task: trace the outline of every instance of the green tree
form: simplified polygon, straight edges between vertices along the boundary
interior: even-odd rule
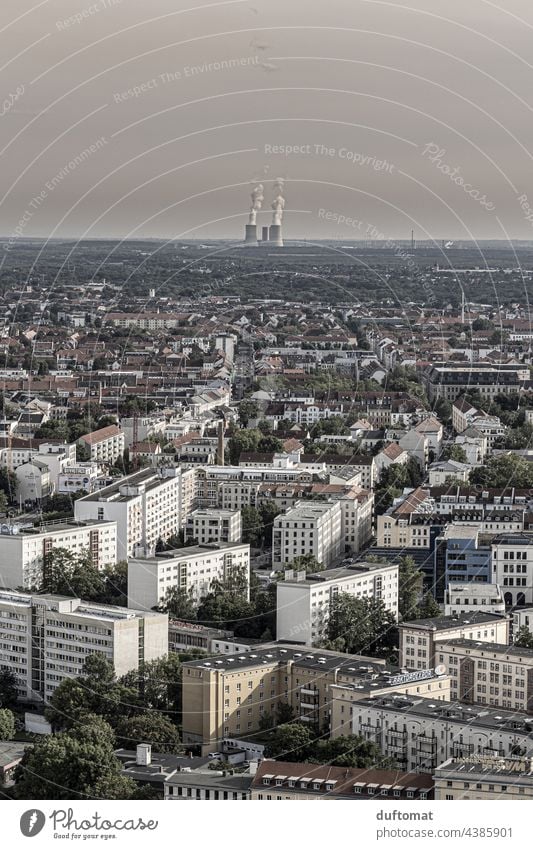
[[[180,660],[177,654],[170,652],[167,656],[143,663],[139,670],[131,671],[120,678],[118,684],[128,691],[134,691],[136,695],[136,700],[144,711],[156,711],[175,721],[180,710],[182,670]]]
[[[324,570],[325,568],[324,564],[319,561],[311,554],[297,556],[292,562],[285,564],[285,568],[297,571],[305,571],[309,574],[313,574]]]
[[[172,586],[174,587],[167,587],[165,595],[158,607],[159,611],[166,613],[173,618],[188,621],[195,621],[197,613],[197,606],[191,593],[183,587]]]
[[[314,739],[314,734],[313,729],[302,723],[296,722],[278,725],[270,735],[265,750],[265,756],[295,762],[301,762],[306,761]]]
[[[138,744],[143,743],[151,744],[153,751],[164,754],[181,754],[183,750],[177,727],[166,717],[156,712],[144,712],[131,717],[119,720],[116,729],[117,744],[127,749],[135,749]]]
[[[3,707],[0,711],[0,741],[5,741],[13,739],[16,730],[15,721],[15,717],[12,711]]]
[[[272,535],[274,520],[279,515],[280,511],[275,502],[269,501],[261,503],[259,509],[262,525],[262,534],[264,545],[268,547],[272,546]]]
[[[254,547],[260,546],[264,531],[264,527],[261,515],[258,509],[252,506],[244,506],[241,510],[242,532],[242,539],[244,543],[249,544]]]
[[[379,747],[374,743],[356,735],[349,735],[318,741],[310,757],[310,761],[350,768],[372,768],[388,769],[396,767],[394,761],[384,756]]]
[[[422,619],[427,619],[442,616],[442,611],[431,592],[424,594],[424,595],[417,612],[417,618]]]
[[[15,774],[16,783],[14,792],[15,798],[31,800],[50,799],[102,799],[121,800],[133,798],[136,790],[134,782],[122,775],[122,767],[114,752],[115,740],[112,728],[101,717],[86,715],[78,726],[62,733],[48,736],[27,750]]]
[[[259,413],[259,406],[256,401],[249,399],[243,399],[238,406],[239,422],[243,428],[247,428],[250,419],[254,419],[258,417]]]
[[[43,566],[42,590],[49,593],[78,597],[95,602],[106,595],[106,585],[104,577],[93,565],[89,551],[79,554],[75,554],[66,549],[58,547],[53,549],[45,556]]]
[[[442,459],[445,460],[449,459],[454,461],[463,463],[467,463],[467,456],[465,450],[459,444],[454,444],[446,447],[442,453]]]
[[[15,708],[18,700],[18,679],[14,672],[6,668],[0,668],[0,708]]]
[[[521,626],[517,633],[516,638],[514,641],[514,645],[521,648],[533,649],[533,635],[526,626]]]
[[[397,627],[394,617],[385,607],[382,601],[374,598],[357,598],[347,593],[340,593],[331,600],[329,620],[327,626],[327,636],[329,643],[341,650],[351,654],[362,654],[375,657],[392,657],[397,646]]]
[[[404,556],[399,560],[398,593],[399,619],[406,621],[417,618],[420,598],[422,593],[423,579],[423,573],[417,567],[413,558],[409,556]]]
[[[258,450],[259,441],[262,436],[261,432],[256,429],[242,429],[235,431],[228,441],[228,447],[230,463],[234,465],[238,464],[241,453],[254,452]]]
[[[531,489],[533,485],[533,464],[516,455],[498,455],[490,458],[485,465],[474,469],[470,475],[470,484],[479,485],[489,488],[495,488],[514,487],[520,489]]]

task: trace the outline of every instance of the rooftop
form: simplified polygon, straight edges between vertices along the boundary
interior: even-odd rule
[[[491,623],[505,621],[508,617],[492,613],[474,611],[454,616],[443,616],[407,621],[400,623],[399,627],[413,628],[424,628],[436,631],[441,631],[463,627],[487,625]]]

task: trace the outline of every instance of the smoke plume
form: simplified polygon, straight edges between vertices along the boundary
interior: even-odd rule
[[[285,199],[283,195],[284,189],[284,180],[281,178],[276,178],[273,189],[274,191],[274,199],[271,205],[273,212],[272,225],[281,225],[282,221],[285,204]]]
[[[257,184],[254,188],[251,194],[252,202],[249,219],[249,225],[255,225],[257,220],[257,213],[261,210],[264,199],[263,191],[265,187],[261,184]]]

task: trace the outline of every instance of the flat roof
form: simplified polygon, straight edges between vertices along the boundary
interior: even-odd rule
[[[347,578],[360,576],[384,569],[397,569],[397,564],[389,562],[385,563],[377,563],[357,562],[352,565],[339,567],[326,570],[308,575],[306,579],[302,581],[292,580],[282,582],[291,585],[313,585],[330,581],[338,581]]]
[[[520,647],[512,645],[497,643],[490,643],[462,638],[446,640],[446,647],[459,647],[467,649],[478,649],[484,652],[498,654],[503,654],[515,657],[523,657],[527,659],[533,659],[533,649]]]
[[[442,630],[447,630],[458,627],[463,627],[483,625],[499,621],[505,621],[509,618],[504,615],[479,611],[464,612],[456,616],[452,615],[407,621],[399,623],[399,627],[406,628],[424,628],[437,631]],[[453,587],[449,588],[453,593]]]
[[[457,701],[451,702],[440,701],[432,698],[407,696],[398,692],[393,692],[385,695],[365,696],[357,700],[356,707],[368,707],[382,711],[399,712],[431,720],[441,720],[458,724],[464,726],[465,724],[487,728],[492,730],[511,731],[515,734],[531,737],[533,729],[533,716],[519,714],[514,711],[478,705],[468,705]]]

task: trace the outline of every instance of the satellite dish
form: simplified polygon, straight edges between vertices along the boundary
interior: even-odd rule
[[[434,671],[436,675],[442,675],[446,673],[446,668],[444,664],[440,664],[436,666]]]

